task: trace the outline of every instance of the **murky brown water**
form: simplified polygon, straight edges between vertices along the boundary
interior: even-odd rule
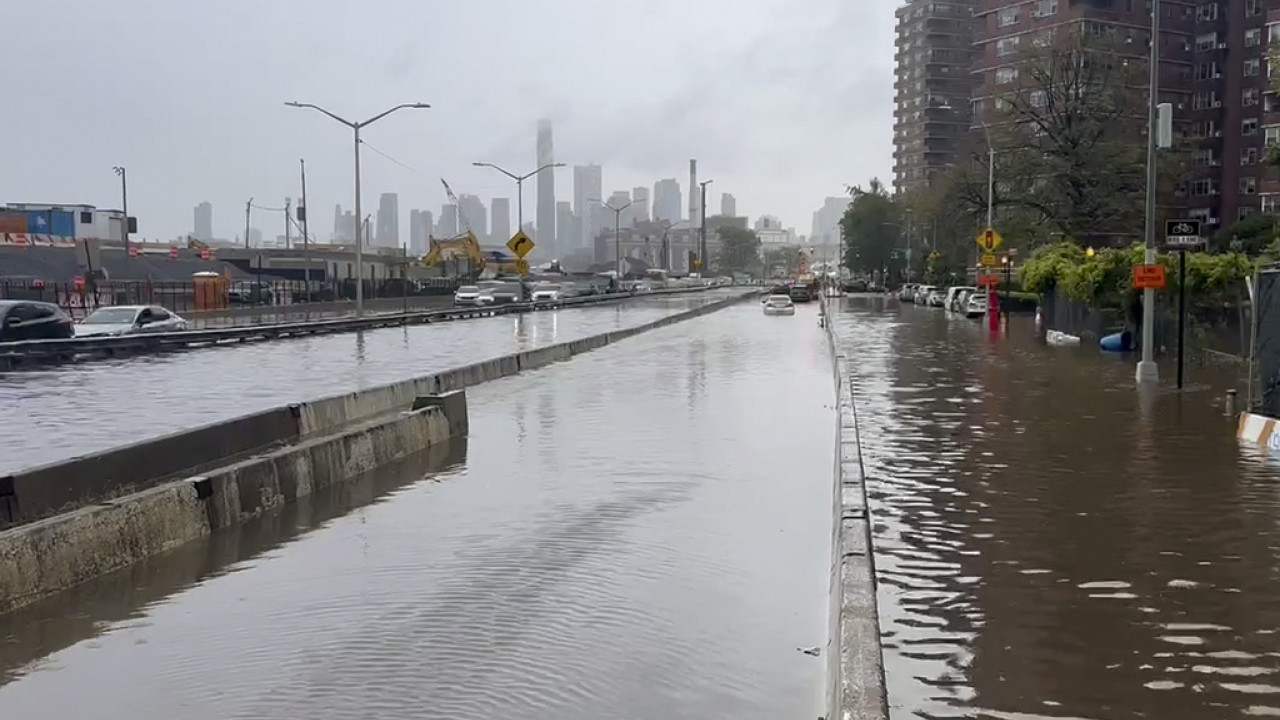
[[[465,459],[438,457],[382,473],[335,498],[319,497],[268,522],[251,524],[0,621],[0,716],[6,720],[281,719],[527,718],[532,719],[817,718],[825,660],[796,651],[825,643],[835,422],[830,357],[812,305],[793,318],[763,317],[756,303],[748,303],[657,331],[543,369],[468,389],[472,426]]]
[[[1221,416],[1222,375],[1206,369],[1191,370],[1195,391],[1139,396],[1132,382],[1133,360],[1102,356],[1090,348],[1047,348],[1032,340],[1029,318],[1016,319],[1008,337],[990,338],[985,326],[933,310],[867,298],[849,298],[837,324],[858,375],[855,387],[873,510],[889,697],[893,718],[998,718],[1004,720],[1149,718],[1198,720],[1280,715],[1280,466],[1236,445],[1233,421]]]

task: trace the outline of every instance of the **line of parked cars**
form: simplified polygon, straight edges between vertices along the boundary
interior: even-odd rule
[[[988,310],[988,295],[974,286],[953,286],[946,288],[939,286],[916,284],[905,284],[899,291],[899,300],[929,307],[938,307],[971,318],[976,318],[986,314]]]
[[[22,300],[0,300],[0,342],[88,337],[117,336],[142,333],[174,332],[188,329],[188,321],[161,306],[149,305],[109,306],[97,308],[77,324],[59,305],[45,302]]]

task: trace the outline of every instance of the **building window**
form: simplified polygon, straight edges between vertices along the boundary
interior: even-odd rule
[[[1242,194],[1256,194],[1257,188],[1257,178],[1253,176],[1246,176],[1239,178],[1239,192]]]
[[[1193,161],[1194,167],[1204,167],[1215,166],[1214,150],[1209,148],[1196,149],[1193,155]]]
[[[1011,67],[1003,67],[996,70],[996,84],[1007,84],[1015,82],[1018,77],[1018,69]]]
[[[1012,110],[1012,105],[1005,97],[996,97],[994,101],[994,107],[997,112],[1007,112]]]
[[[1241,134],[1244,136],[1253,136],[1257,135],[1259,124],[1257,118],[1246,118],[1242,120],[1241,127]]]
[[[1218,4],[1215,2],[1202,4],[1198,6],[1196,11],[1197,19],[1202,22],[1209,22],[1218,20]]]
[[[1261,212],[1266,213],[1275,213],[1280,211],[1280,194],[1265,194],[1260,196],[1261,204]]]
[[[1019,43],[1019,36],[1015,36],[999,39],[996,44],[996,52],[997,56],[1006,56],[1017,52]]]
[[[1191,193],[1193,196],[1200,197],[1216,194],[1214,191],[1213,181],[1209,179],[1198,179],[1191,182]]]
[[[1242,91],[1242,106],[1247,107],[1258,105],[1260,102],[1261,94],[1259,89],[1255,88],[1248,88]]]
[[[1255,47],[1261,45],[1261,28],[1251,28],[1244,31],[1244,47]]]
[[[1211,62],[1198,65],[1196,72],[1196,79],[1201,80],[1221,78],[1221,73],[1218,68],[1216,62]]]
[[[1055,15],[1058,9],[1058,0],[1038,0],[1032,13],[1033,18],[1049,17]]]
[[[1262,14],[1262,4],[1261,0],[1246,0],[1245,5],[1245,11],[1244,13],[1245,17],[1253,17]]]
[[[1238,220],[1243,220],[1256,212],[1256,209],[1250,206],[1243,206],[1238,209]]]
[[[1268,42],[1273,43],[1280,42],[1280,23],[1273,23],[1267,25],[1268,33]]]
[[[1280,145],[1280,126],[1271,126],[1264,128],[1264,145],[1270,147]]]
[[[1040,89],[1030,91],[1029,100],[1030,105],[1035,108],[1043,108],[1048,106],[1048,98],[1047,91]]]
[[[1215,49],[1217,44],[1217,34],[1215,32],[1196,36],[1195,45],[1196,50],[1202,52]]]
[[[1005,27],[1011,25],[1016,24],[1018,20],[1018,8],[1016,6],[1001,9],[998,14],[998,27]]]
[[[1254,147],[1250,147],[1242,149],[1241,154],[1241,165],[1244,166],[1253,165],[1257,163],[1259,154],[1258,148]]]
[[[1037,48],[1045,48],[1049,47],[1053,44],[1055,37],[1055,32],[1053,28],[1049,28],[1035,34],[1032,39],[1032,45]]]
[[[1250,59],[1246,59],[1243,64],[1243,75],[1246,77],[1252,77],[1260,75],[1260,58],[1252,58]]]

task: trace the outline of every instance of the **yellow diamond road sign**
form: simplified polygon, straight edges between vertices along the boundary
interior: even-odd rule
[[[989,253],[1000,247],[1003,241],[999,233],[993,228],[988,227],[978,235],[976,240],[979,247]]]
[[[986,267],[991,267],[998,264],[996,256],[990,252],[985,252],[981,259],[981,264]]]
[[[523,259],[535,248],[535,244],[531,238],[522,231],[517,231],[510,239],[506,245],[518,258]]]

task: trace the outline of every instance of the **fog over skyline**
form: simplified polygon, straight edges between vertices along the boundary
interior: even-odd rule
[[[474,0],[462,3],[425,3],[406,0],[178,3],[159,0],[19,0],[6,6],[6,22],[19,29],[0,44],[0,65],[10,70],[7,96],[23,98],[0,122],[8,142],[0,185],[0,201],[120,206],[120,189],[112,165],[128,168],[130,214],[139,217],[141,238],[167,240],[192,231],[192,208],[203,200],[213,203],[215,235],[229,239],[243,231],[245,200],[276,207],[299,193],[298,158],[306,158],[313,234],[327,239],[334,205],[353,207],[351,130],[313,111],[288,108],[284,101],[313,102],[351,120],[363,120],[401,102],[427,102],[433,109],[402,111],[367,128],[361,166],[364,213],[375,212],[380,192],[398,192],[403,240],[410,208],[438,211],[445,199],[441,176],[459,193],[510,198],[515,213],[515,183],[470,163],[485,160],[524,173],[534,168],[536,123],[542,117],[553,123],[556,161],[570,165],[556,172],[557,201],[572,201],[572,165],[594,163],[603,166],[605,194],[676,177],[688,193],[688,159],[698,159],[700,179],[713,179],[707,211],[718,210],[721,191],[733,194],[742,215],[772,214],[805,235],[822,200],[875,176],[892,181],[893,0],[750,0],[702,0],[696,3],[659,0],[628,4],[599,0]],[[270,235],[283,232],[284,220],[255,213],[253,225]],[[525,187],[525,220],[534,220],[536,183]]]

